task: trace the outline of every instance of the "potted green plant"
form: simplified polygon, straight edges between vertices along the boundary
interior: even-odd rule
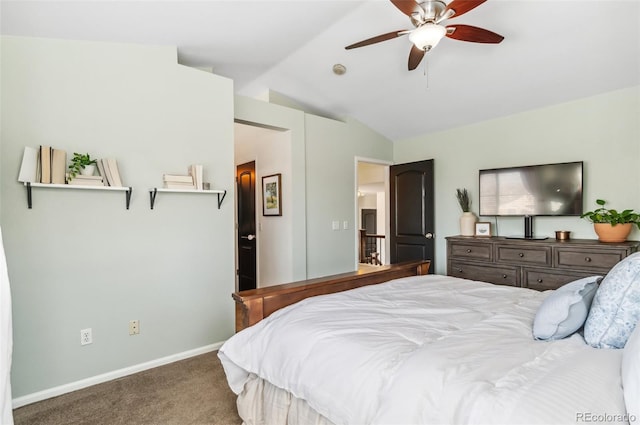
[[[594,229],[600,241],[605,242],[621,242],[625,241],[631,231],[634,223],[640,230],[640,214],[630,209],[626,209],[620,212],[614,209],[605,208],[606,201],[597,198],[596,204],[600,207],[592,211],[585,212],[581,216],[594,224]]]
[[[69,180],[71,180],[79,174],[88,175],[93,175],[95,171],[96,159],[92,159],[88,153],[84,154],[74,153],[69,166]]]
[[[456,191],[456,196],[461,209],[462,209],[462,215],[460,218],[460,235],[465,236],[475,236],[475,224],[477,221],[477,217],[471,211],[471,199],[469,194],[466,188],[461,189],[457,188]]]
[[[470,197],[466,188],[462,189],[457,188],[459,189],[456,189],[456,194],[458,202],[463,212],[470,212],[470,210],[471,202]]]

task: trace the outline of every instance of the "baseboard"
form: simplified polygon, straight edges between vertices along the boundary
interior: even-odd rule
[[[34,393],[12,399],[12,405],[14,409],[33,403],[95,385],[116,379],[136,373],[185,359],[217,350],[222,346],[223,342],[219,342],[213,344],[150,361],[106,373],[77,381]]]

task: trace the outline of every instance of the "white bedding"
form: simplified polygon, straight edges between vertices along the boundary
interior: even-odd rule
[[[487,424],[580,423],[605,418],[607,423],[627,423],[620,380],[621,350],[594,349],[586,345],[580,335],[553,342],[535,341],[532,336],[532,323],[537,307],[548,294],[526,289],[502,286],[436,275],[405,278],[340,293],[310,298],[281,310],[230,338],[218,352],[231,388],[238,395],[252,373],[306,401],[314,409],[335,424],[423,424],[464,423]]]

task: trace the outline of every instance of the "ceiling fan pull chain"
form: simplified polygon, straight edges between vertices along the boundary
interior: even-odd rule
[[[426,89],[429,89],[429,79],[428,66],[429,62],[430,61],[426,60],[424,62],[424,76],[426,80]]]

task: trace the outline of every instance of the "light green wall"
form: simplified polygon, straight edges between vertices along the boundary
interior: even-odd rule
[[[356,233],[357,219],[355,169],[355,161],[356,157],[386,161],[391,161],[393,147],[390,141],[354,120],[348,119],[343,122],[306,114],[306,165],[307,221],[307,262],[308,274],[310,278],[356,270]],[[341,230],[332,230],[332,221],[338,221]],[[344,220],[349,224],[347,229],[342,228]]]
[[[437,133],[394,142],[394,162],[399,163],[433,158],[435,170],[436,240],[436,273],[446,273],[446,236],[459,234],[458,219],[460,212],[455,196],[455,188],[468,188],[472,194],[472,211],[478,212],[478,169],[572,161],[584,161],[584,210],[594,210],[596,198],[603,198],[615,209],[629,208],[640,209],[640,86],[622,90]],[[534,224],[536,234],[554,237],[554,230],[571,230],[573,238],[595,238],[591,224],[576,217],[553,218],[549,217],[536,217]],[[522,218],[499,218],[499,235],[523,234]],[[640,232],[635,228],[629,239],[640,239]],[[481,217],[482,221],[493,221],[493,218]]]
[[[233,81],[178,65],[174,48],[2,37],[1,221],[13,294],[14,345],[12,379],[14,398],[223,341],[234,332],[234,310],[230,295],[234,291],[233,218]],[[125,184],[134,187],[130,210],[126,210],[123,192],[34,189],[32,210],[27,209],[25,188],[16,180],[24,146],[51,145],[69,152],[88,152],[97,157],[116,157]],[[149,187],[161,186],[163,172],[186,173],[188,164],[203,163],[206,181],[229,191],[220,210],[214,195],[158,194],[154,211],[149,209]],[[80,329],[93,329],[93,345],[80,346]],[[128,321],[140,319],[141,335],[128,336]]]

